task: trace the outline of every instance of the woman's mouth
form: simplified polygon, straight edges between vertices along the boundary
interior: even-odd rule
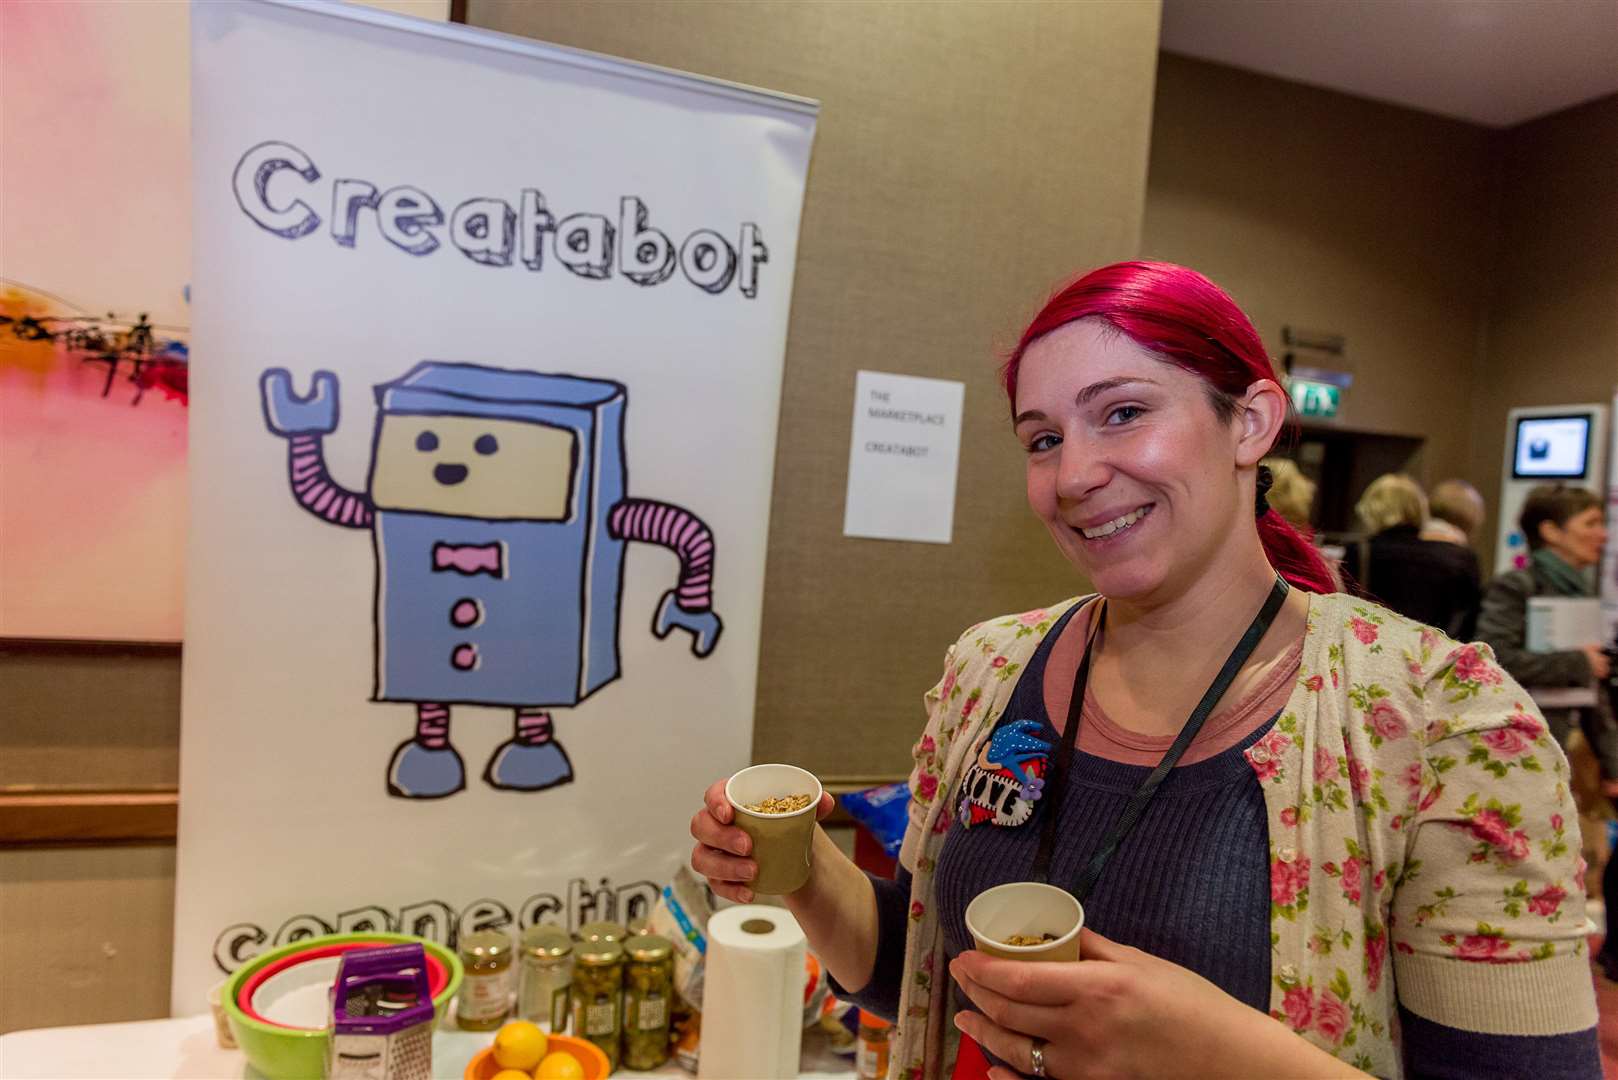
[[[1146,504],[1124,515],[1092,527],[1075,529],[1086,541],[1095,542],[1117,538],[1135,526],[1149,515],[1155,504]]]

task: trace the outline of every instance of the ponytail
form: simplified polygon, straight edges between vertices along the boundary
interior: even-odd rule
[[[1268,509],[1256,519],[1259,535],[1265,553],[1272,567],[1290,584],[1307,592],[1326,594],[1338,591],[1338,585],[1327,563],[1317,550],[1289,523],[1272,509]]]

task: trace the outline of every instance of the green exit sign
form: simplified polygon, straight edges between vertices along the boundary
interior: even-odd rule
[[[1340,388],[1332,384],[1297,378],[1290,381],[1290,395],[1299,416],[1326,419],[1336,418],[1340,403]]]

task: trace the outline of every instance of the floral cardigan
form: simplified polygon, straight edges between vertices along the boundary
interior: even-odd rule
[[[1448,1026],[1492,1034],[1554,1036],[1595,1026],[1595,999],[1585,951],[1584,874],[1566,760],[1527,694],[1497,666],[1487,645],[1463,645],[1383,608],[1337,593],[1312,596],[1298,682],[1272,730],[1244,753],[1265,793],[1271,860],[1272,1017],[1346,1062],[1381,1077],[1400,1077],[1397,1006]],[[926,696],[929,724],[914,749],[910,817],[900,861],[913,875],[903,977],[890,1076],[932,1080],[945,1070],[948,986],[932,882],[960,776],[1008,703],[1016,678],[1070,600],[1056,607],[992,620],[970,628],[948,652],[943,678]]]

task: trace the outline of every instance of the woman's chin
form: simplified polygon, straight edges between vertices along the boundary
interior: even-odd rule
[[[1149,596],[1160,587],[1163,581],[1163,575],[1153,568],[1142,566],[1117,566],[1113,567],[1080,567],[1087,575],[1096,591],[1112,600],[1129,601]]]

